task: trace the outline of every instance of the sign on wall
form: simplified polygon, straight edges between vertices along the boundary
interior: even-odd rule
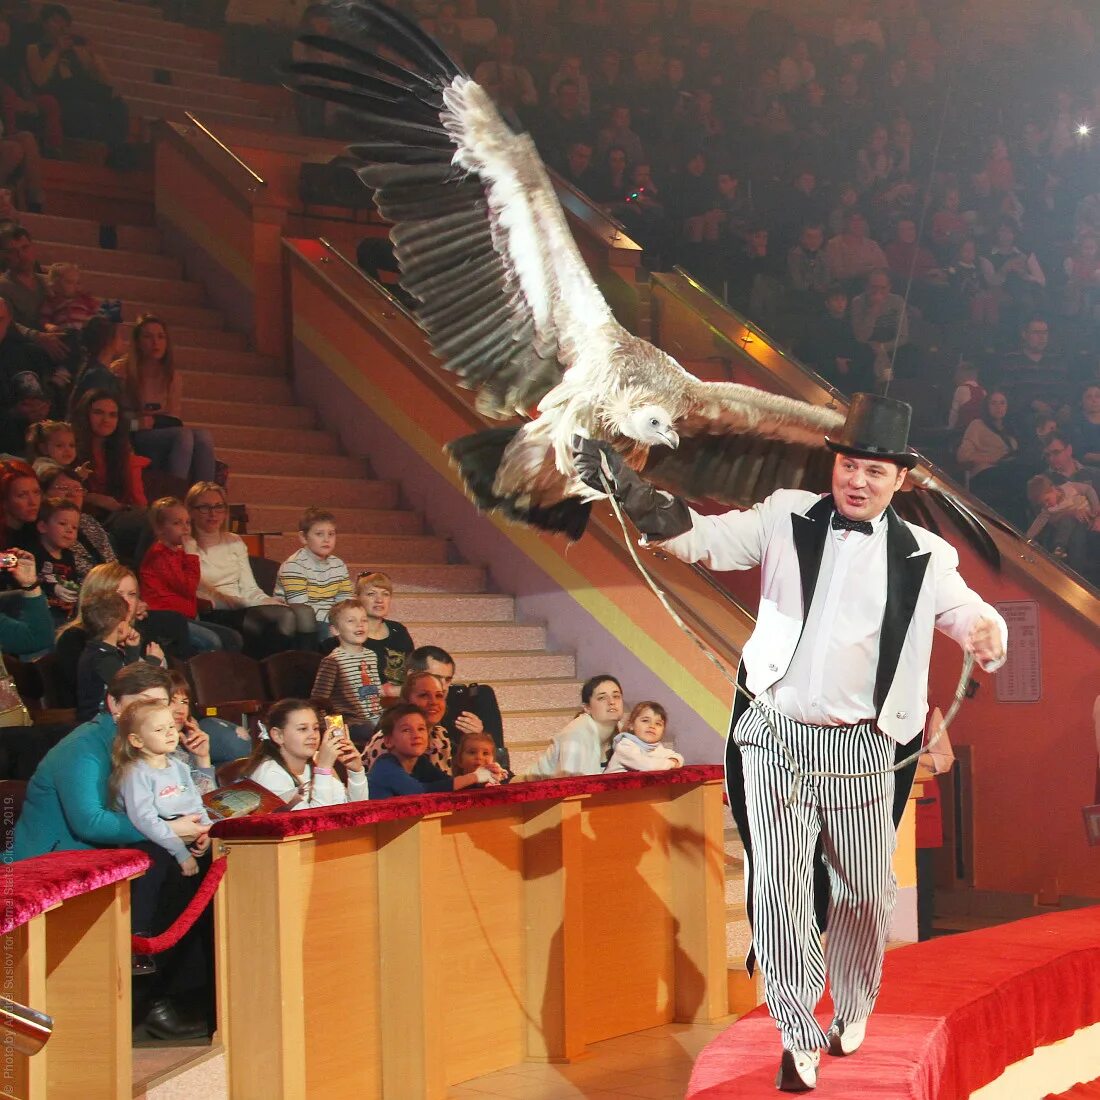
[[[995,675],[995,693],[998,702],[1035,702],[1040,700],[1042,692],[1041,653],[1039,622],[1039,604],[1035,601],[1014,601],[995,604],[1008,625],[1008,643],[1007,660]]]

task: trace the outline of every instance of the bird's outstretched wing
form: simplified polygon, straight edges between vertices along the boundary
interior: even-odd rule
[[[483,412],[506,416],[529,409],[554,387],[575,358],[578,342],[613,319],[574,243],[552,184],[530,136],[509,127],[484,89],[472,80],[415,24],[377,0],[352,0],[335,9],[339,37],[305,36],[300,43],[325,59],[294,62],[290,67],[297,91],[332,101],[355,113],[365,137],[348,148],[361,165],[357,173],[374,192],[379,212],[394,224],[391,234],[403,286],[422,303],[416,312],[438,356],[470,388],[476,389]]]

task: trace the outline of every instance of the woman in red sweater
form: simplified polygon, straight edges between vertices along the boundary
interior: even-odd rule
[[[201,570],[199,556],[185,552],[184,543],[191,535],[190,515],[183,502],[173,497],[163,497],[154,502],[150,511],[155,540],[145,555],[140,568],[140,581],[143,596],[150,610],[178,612],[188,619],[188,640],[193,652],[224,650],[240,651],[242,643],[241,636],[234,630],[217,624],[199,623],[197,593]]]

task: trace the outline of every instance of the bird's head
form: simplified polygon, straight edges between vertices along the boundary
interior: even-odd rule
[[[624,435],[647,446],[666,446],[674,449],[678,446],[679,438],[668,412],[658,405],[647,405],[632,411],[621,425],[621,429]]]

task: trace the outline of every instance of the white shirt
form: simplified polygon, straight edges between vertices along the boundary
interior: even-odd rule
[[[809,725],[846,725],[875,718],[874,690],[887,582],[887,522],[884,512],[872,521],[872,535],[831,528],[825,542],[817,585],[800,641],[785,675],[770,689],[771,703],[784,715]]]

